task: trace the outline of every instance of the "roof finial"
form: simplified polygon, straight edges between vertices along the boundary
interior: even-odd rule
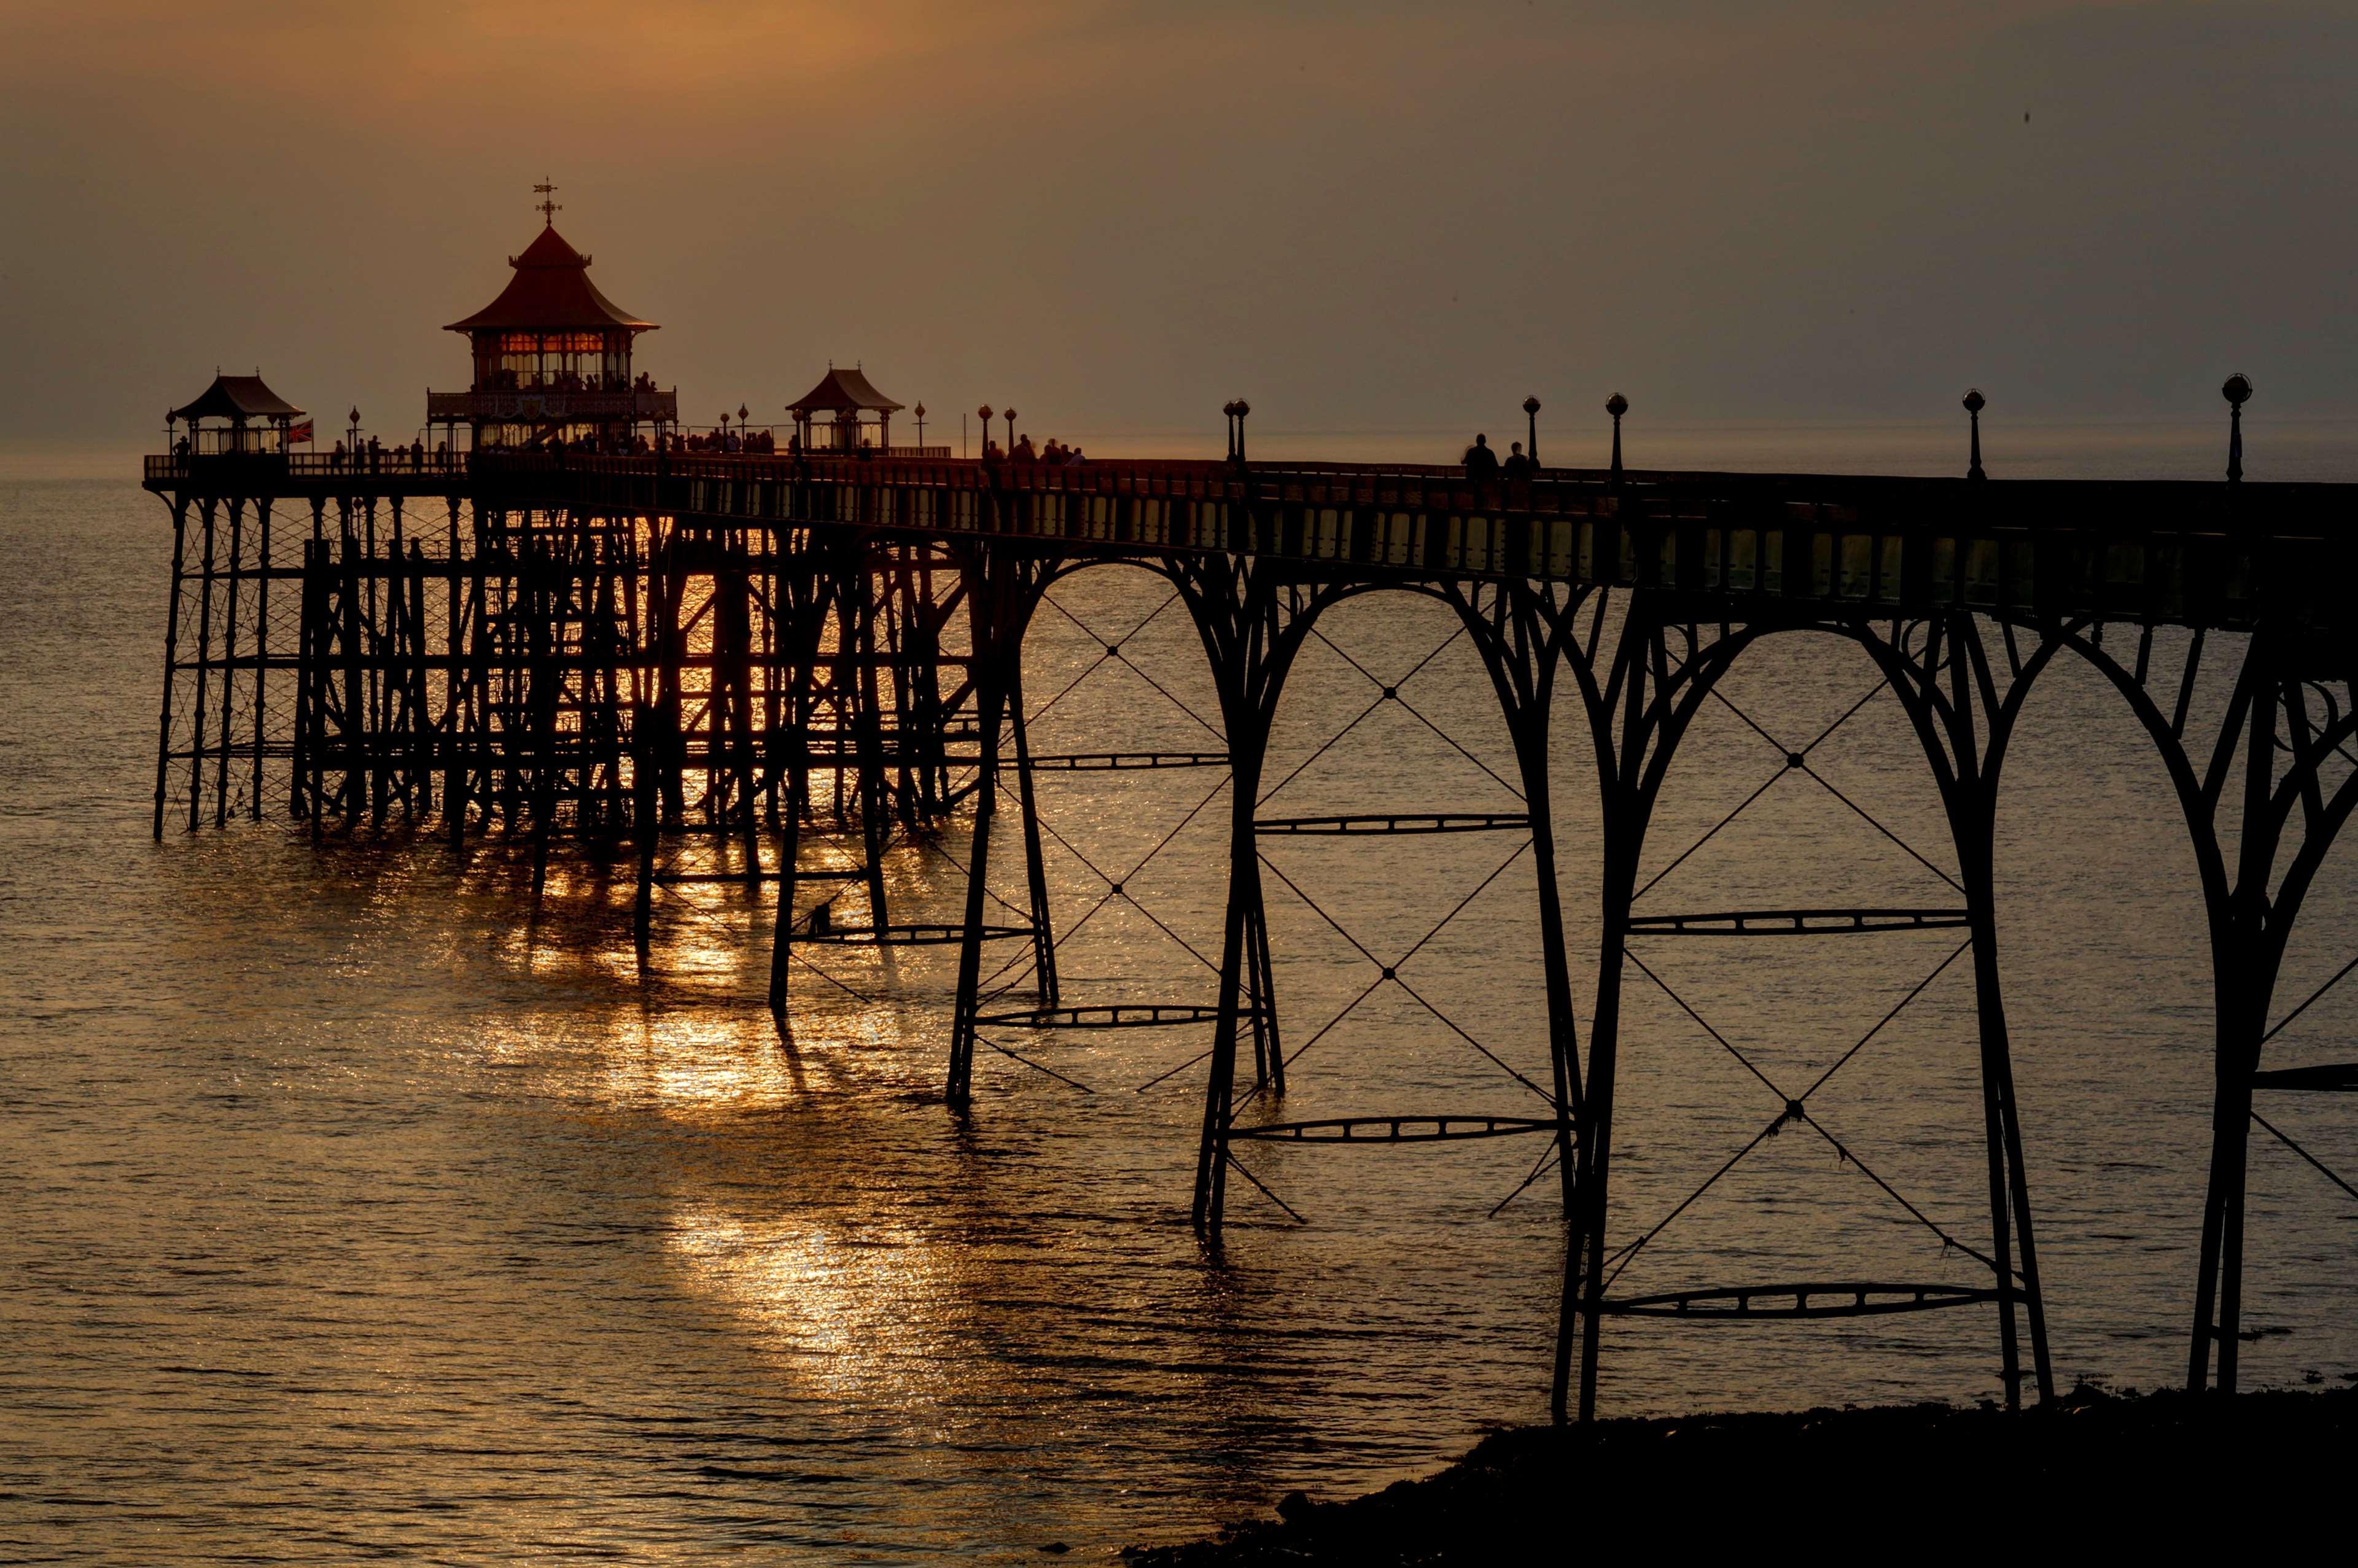
[[[533,189],[542,199],[535,209],[544,212],[545,227],[553,228],[553,213],[563,209],[553,201],[553,193],[557,188],[545,174],[543,181],[535,184]]]

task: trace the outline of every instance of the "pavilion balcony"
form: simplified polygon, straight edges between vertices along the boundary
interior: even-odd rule
[[[676,390],[626,389],[593,391],[527,388],[427,394],[427,424],[476,422],[517,425],[647,422],[677,423]]]

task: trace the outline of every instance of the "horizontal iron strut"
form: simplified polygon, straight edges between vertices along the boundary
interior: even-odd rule
[[[1141,752],[1032,755],[1028,765],[1035,771],[1121,771],[1136,769],[1226,767],[1230,760],[1225,752]],[[998,765],[1003,769],[1017,766],[1014,757],[1001,757]]]
[[[1094,1029],[1165,1027],[1217,1021],[1220,1010],[1215,1005],[1182,1004],[1111,1004],[1108,1005],[1048,1007],[978,1017],[977,1024],[1039,1028]],[[1240,1009],[1240,1017],[1257,1016],[1258,1009]]]
[[[2358,1064],[2340,1064],[2296,1068],[2276,1069],[2254,1072],[2251,1080],[2252,1088],[2257,1089],[2331,1092],[2358,1092]]]
[[[1599,1310],[1607,1315],[1690,1318],[1696,1320],[1833,1318],[1893,1314],[1968,1305],[2000,1299],[1996,1288],[1877,1282],[1814,1282],[1740,1288],[1713,1288],[1601,1302]]]
[[[1968,925],[1969,914],[1964,909],[1908,909],[1875,908],[1714,912],[1698,914],[1631,915],[1626,928],[1632,935],[1804,935],[1961,928]]]
[[[1557,1119],[1473,1115],[1455,1116],[1347,1118],[1264,1124],[1230,1129],[1229,1141],[1384,1144],[1469,1140],[1560,1130],[1565,1124]]]
[[[1278,835],[1426,834],[1526,829],[1531,825],[1528,814],[1482,813],[1475,814],[1380,814],[1259,819],[1254,825],[1257,833]]]
[[[959,925],[895,923],[883,927],[832,926],[823,931],[797,931],[790,938],[796,943],[827,943],[849,946],[911,946],[956,945],[964,940],[968,928]],[[1029,938],[1033,934],[1029,926],[985,925],[975,928],[982,940]]]

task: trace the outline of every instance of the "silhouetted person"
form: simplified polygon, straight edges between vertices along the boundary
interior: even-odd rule
[[[1535,464],[1523,453],[1521,442],[1510,443],[1510,454],[1500,466],[1501,476],[1509,480],[1529,480],[1535,469]]]
[[[1012,460],[1020,461],[1037,461],[1038,452],[1027,432],[1020,437],[1011,454]]]
[[[1498,472],[1498,462],[1495,452],[1487,446],[1486,434],[1477,433],[1473,445],[1466,449],[1462,460],[1467,479],[1480,481],[1495,480]]]

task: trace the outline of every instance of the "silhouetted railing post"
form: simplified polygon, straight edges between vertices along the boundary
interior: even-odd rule
[[[2246,376],[2237,373],[2230,376],[2222,387],[2222,395],[2231,405],[2231,435],[2226,478],[2231,484],[2240,483],[2244,476],[2243,451],[2240,419],[2243,406],[2252,396],[2253,385]]]

